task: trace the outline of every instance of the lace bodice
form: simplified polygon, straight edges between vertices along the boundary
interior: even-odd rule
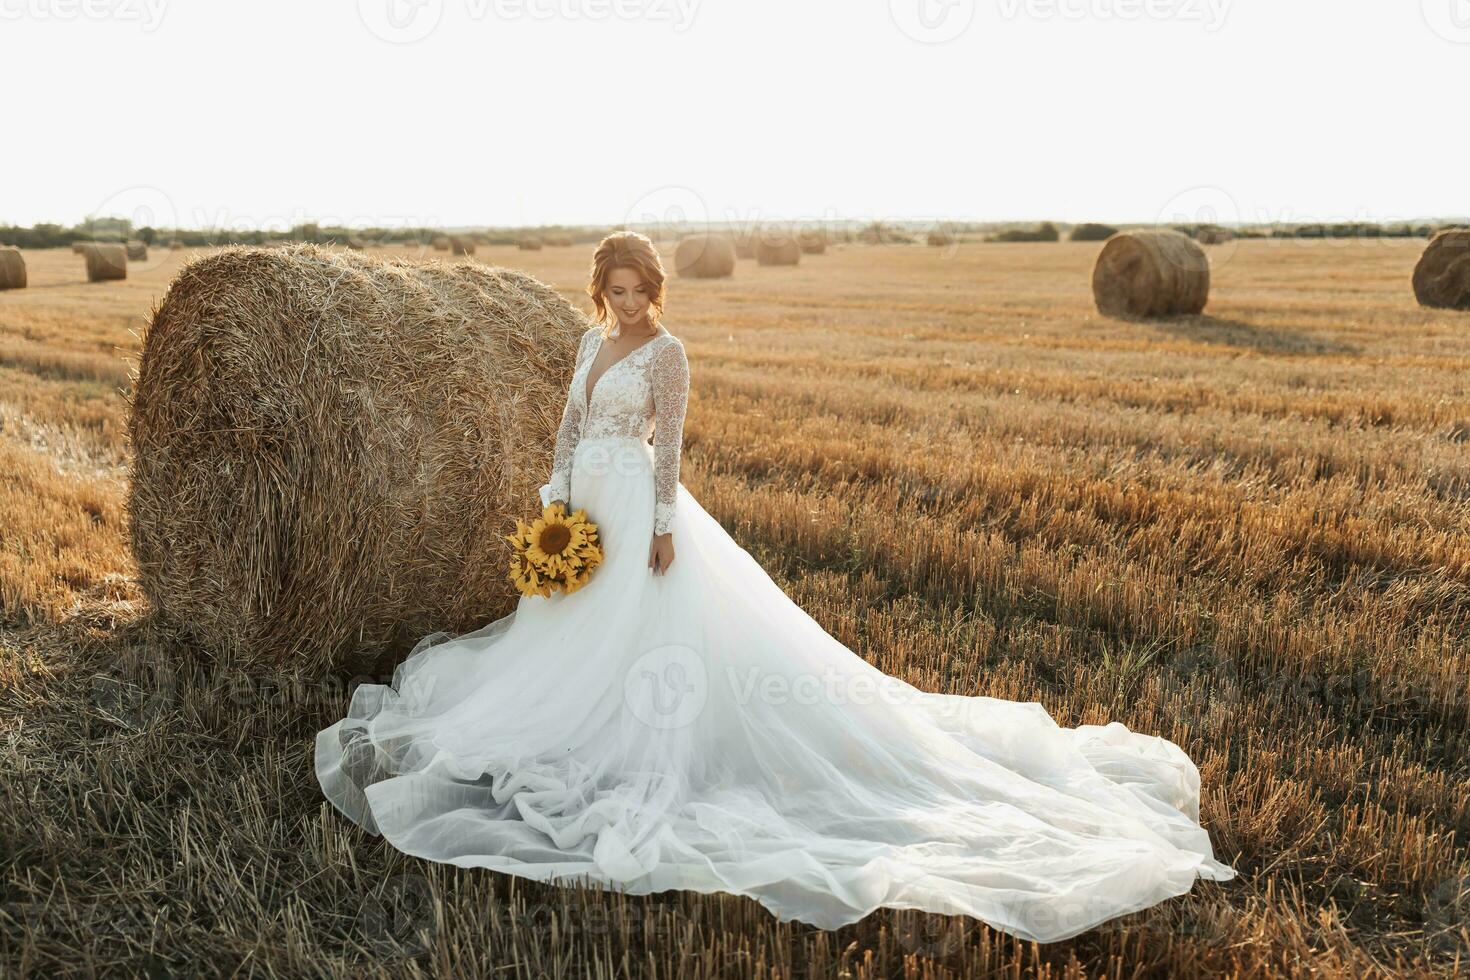
[[[557,434],[550,481],[542,488],[543,503],[558,499],[569,502],[572,459],[578,442],[584,438],[629,437],[645,442],[653,436],[655,491],[654,534],[669,532],[675,507],[683,427],[689,384],[689,370],[682,342],[661,326],[657,335],[605,368],[598,378],[588,399],[587,378],[602,343],[600,326],[592,326],[582,336],[562,418]]]

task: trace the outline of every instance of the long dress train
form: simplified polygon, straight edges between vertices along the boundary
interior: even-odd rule
[[[360,685],[344,718],[317,736],[315,765],[324,794],[346,816],[412,856],[544,880],[576,880],[643,894],[673,889],[750,895],[778,917],[835,929],[883,906],[969,915],[1024,939],[1059,940],[1189,890],[1196,878],[1231,879],[1198,821],[1198,769],[1177,744],[1114,724],[1062,729],[1039,704],[924,692],[875,668],[826,632],[785,594],[676,479],[688,369],[681,343],[665,330],[605,370],[589,398],[583,386],[602,338],[595,326],[583,337],[544,502],[558,496],[599,524],[605,562],[578,592],[521,598],[513,612],[469,634],[426,636],[397,668],[391,685]],[[646,565],[654,531],[672,531],[677,558],[661,577]]]

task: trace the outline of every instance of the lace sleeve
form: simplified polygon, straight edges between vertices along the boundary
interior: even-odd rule
[[[589,345],[588,341],[591,335],[590,329],[580,341],[561,421],[556,435],[551,474],[549,482],[540,488],[541,503],[545,506],[558,499],[569,503],[571,466],[574,453],[583,428],[583,411],[575,390],[577,374]]]
[[[655,410],[654,446],[655,504],[654,535],[670,532],[675,508],[683,430],[689,387],[689,368],[682,343],[676,339],[655,355],[651,373],[651,384]]]

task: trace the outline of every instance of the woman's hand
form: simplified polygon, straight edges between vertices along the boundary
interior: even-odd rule
[[[664,574],[674,559],[674,551],[672,543],[672,532],[668,532],[653,536],[650,548],[649,565],[654,574]]]

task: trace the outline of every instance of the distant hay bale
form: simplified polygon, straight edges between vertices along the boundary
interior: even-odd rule
[[[450,239],[446,236],[437,236],[432,239],[431,245],[433,249],[437,251],[448,251],[450,248]]]
[[[181,250],[185,247],[182,241],[176,240],[172,240],[167,247],[171,250]]]
[[[1413,273],[1412,284],[1418,302],[1424,307],[1463,310],[1470,310],[1470,227],[1440,231],[1430,242],[1421,256]]]
[[[937,230],[927,233],[926,240],[927,245],[932,246],[948,246],[954,244],[955,238],[953,234],[947,231],[941,230]]]
[[[25,288],[27,284],[27,274],[25,262],[22,254],[18,248],[13,246],[0,246],[0,290]]]
[[[520,250],[540,250],[543,246],[542,239],[535,237],[520,238],[517,244]]]
[[[1204,245],[1220,245],[1232,240],[1233,234],[1227,229],[1217,226],[1207,226],[1199,226],[1194,233],[1195,240]]]
[[[797,245],[803,254],[824,254],[827,247],[827,237],[821,229],[803,229],[797,233],[796,238]]]
[[[86,243],[83,253],[88,281],[120,280],[126,279],[127,269],[128,253],[124,245],[116,243],[94,243]]]
[[[733,242],[736,253],[737,259],[753,259],[755,256],[755,246],[754,239],[748,235],[742,235],[735,238]]]
[[[753,239],[755,259],[759,265],[795,265],[800,262],[801,250],[795,239],[782,232],[769,231],[755,235]]]
[[[449,249],[452,255],[474,255],[476,251],[476,243],[468,237],[456,236],[449,236]]]
[[[71,250],[73,254],[83,254],[87,243],[81,242],[74,242],[71,246]]]
[[[146,243],[138,240],[131,240],[126,243],[126,252],[127,258],[131,261],[145,261],[148,257],[148,247]]]
[[[736,253],[733,243],[725,235],[710,233],[699,233],[686,236],[679,241],[675,251],[674,262],[679,276],[693,278],[715,278],[731,276],[736,263]]]
[[[225,663],[272,670],[379,666],[431,632],[472,630],[512,610],[518,596],[505,573],[516,518],[540,511],[535,492],[549,467],[558,417],[544,408],[563,399],[586,318],[555,290],[522,271],[476,264],[385,258],[303,243],[274,249],[232,245],[185,262],[147,324],[128,422],[133,461],[127,504],[140,584],[159,615]]]
[[[1184,234],[1172,231],[1132,231],[1118,234],[1110,238],[1099,253],[1093,273],[1093,291],[1098,310],[1105,315],[1127,317],[1155,317],[1201,313],[1208,299],[1210,276],[1208,259],[1200,245]]]
[[[1099,223],[1082,223],[1073,227],[1069,234],[1069,240],[1075,242],[1084,242],[1105,241],[1117,233],[1117,228]]]

